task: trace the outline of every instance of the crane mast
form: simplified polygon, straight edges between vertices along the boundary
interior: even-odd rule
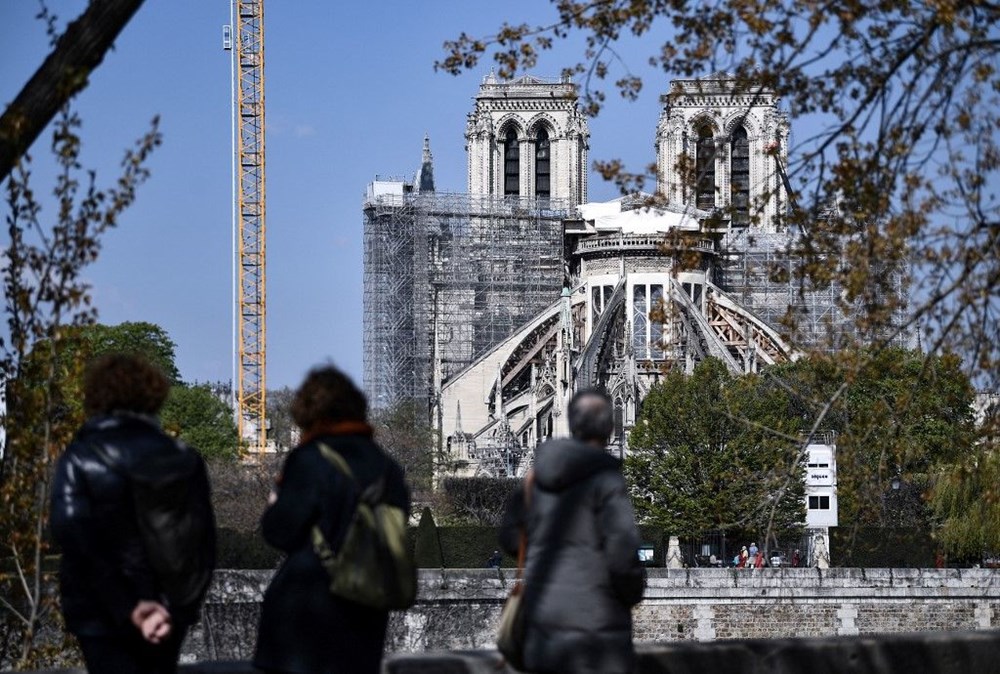
[[[235,62],[235,151],[237,240],[235,245],[237,286],[236,312],[237,334],[237,417],[240,437],[247,442],[249,452],[260,452],[266,450],[266,315],[265,128],[263,0],[233,0],[236,48],[232,51]]]

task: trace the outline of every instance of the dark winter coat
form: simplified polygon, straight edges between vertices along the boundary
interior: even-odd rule
[[[383,452],[366,433],[346,435],[323,435],[292,450],[285,463],[280,481],[277,500],[262,516],[262,531],[268,543],[288,554],[265,593],[254,665],[261,669],[280,672],[373,674],[379,672],[388,618],[388,611],[372,609],[332,595],[329,591],[329,578],[312,547],[310,529],[318,523],[334,551],[338,550],[352,516],[359,488],[320,454],[317,443],[322,442],[342,455],[362,488],[371,484],[382,474],[386,475],[385,501],[409,511],[409,496],[400,466]]]
[[[50,524],[52,533],[61,551],[60,581],[62,608],[68,631],[81,636],[133,636],[136,631],[130,620],[131,612],[140,600],[155,600],[167,605],[177,629],[186,628],[197,619],[200,601],[186,606],[170,606],[160,590],[142,545],[127,474],[138,464],[166,453],[193,452],[163,432],[153,417],[123,413],[91,418],[80,429],[59,460],[54,477],[51,499]],[[196,464],[193,493],[202,500],[201,509],[211,519],[209,485],[203,461],[194,453],[191,458]],[[206,553],[208,560],[214,560],[214,524],[213,520],[211,547]]]
[[[526,522],[528,535],[524,603],[526,619],[525,663],[530,672],[615,674],[633,671],[631,607],[641,600],[644,583],[643,570],[637,556],[640,540],[618,460],[601,450],[575,440],[550,440],[537,449],[530,505],[525,514],[523,489],[512,494],[500,535],[502,544],[511,555],[517,554],[520,527]]]

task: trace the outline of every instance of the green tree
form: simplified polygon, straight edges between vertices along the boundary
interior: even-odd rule
[[[973,390],[957,355],[930,356],[898,347],[818,355],[768,369],[764,374],[786,393],[802,434],[814,429],[836,431],[839,515],[842,526],[892,525],[893,503],[901,490],[892,490],[893,479],[901,481],[906,493],[921,496],[916,514],[920,527],[932,526],[923,507],[935,471],[965,455],[973,445],[975,435],[972,414]]]
[[[955,556],[976,559],[987,554],[995,558],[1000,552],[1000,460],[1000,409],[995,403],[985,410],[981,425],[983,431],[978,441],[971,450],[953,462],[940,466],[934,477],[931,504],[940,523],[938,538],[944,550]]]
[[[140,355],[161,368],[172,382],[179,383],[179,377],[174,358],[174,343],[160,326],[144,322],[127,322],[113,326],[96,323],[85,323],[68,326],[61,331],[59,337],[60,343],[55,350],[49,340],[41,340],[33,347],[31,358],[45,358],[48,353],[57,353],[58,361],[54,370],[58,375],[54,385],[57,392],[58,404],[52,411],[60,417],[83,419],[82,383],[87,364],[101,355],[117,352]]]
[[[644,400],[641,414],[629,438],[630,453],[625,462],[624,470],[638,517],[642,522],[659,526],[671,534],[682,535],[717,529],[738,529],[779,534],[797,530],[804,520],[803,487],[803,464],[795,420],[789,416],[787,395],[756,375],[734,379],[719,360],[708,359],[696,366],[690,377],[680,372],[669,372]]]
[[[141,355],[160,368],[174,384],[182,383],[175,361],[175,344],[163,328],[155,324],[147,322],[124,322],[116,325],[92,324],[80,329],[80,337],[84,351],[89,359],[108,353],[124,353]]]
[[[124,322],[117,325],[92,324],[79,328],[76,335],[81,352],[89,359],[116,352],[140,355],[161,368],[173,383],[171,390],[160,416],[165,428],[196,448],[207,458],[233,460],[238,456],[239,441],[232,410],[217,393],[227,388],[205,384],[186,385],[182,382],[175,360],[175,343],[161,326],[147,322]]]
[[[78,419],[82,414],[82,371],[68,367],[71,363],[82,359],[84,363],[107,353],[126,353],[140,355],[159,367],[173,383],[171,390],[160,416],[165,429],[194,446],[206,457],[230,460],[236,458],[239,445],[238,434],[230,407],[223,400],[227,386],[203,384],[189,385],[183,384],[175,362],[175,343],[161,326],[147,322],[124,322],[117,325],[92,324],[79,326],[69,331],[62,357],[62,370],[68,377],[59,384],[63,406],[68,414]]]
[[[633,452],[624,466],[640,517],[680,533],[735,526],[760,531],[780,531],[802,521],[802,453],[805,441],[820,432],[835,432],[840,526],[908,526],[929,531],[934,525],[927,503],[936,475],[945,471],[952,475],[966,465],[975,437],[972,416],[973,391],[956,355],[929,357],[915,351],[895,348],[817,355],[765,369],[760,375],[730,376],[718,361],[704,361],[690,377],[671,372],[649,393],[629,442]],[[957,506],[961,499],[948,506],[954,515],[968,513]]]
[[[174,385],[161,412],[161,419],[164,428],[195,448],[206,458],[236,460],[239,455],[239,439],[232,409],[216,395],[208,385]]]
[[[844,459],[839,462],[838,486],[842,493],[841,506],[847,522],[878,524],[882,511],[879,506],[889,494],[894,478],[926,499],[933,473],[939,466],[956,461],[971,449],[974,438],[972,412],[973,390],[956,356],[927,357],[915,352],[892,349],[876,353],[863,367],[848,367],[845,376],[855,375],[848,383],[845,405],[845,424],[841,437]],[[927,514],[921,512],[925,527]]]

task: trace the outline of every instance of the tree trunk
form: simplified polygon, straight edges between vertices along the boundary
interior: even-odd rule
[[[58,40],[54,49],[0,117],[0,181],[6,178],[13,167],[64,104],[87,85],[90,73],[99,65],[121,31],[145,0],[91,0],[87,8],[79,18],[68,25],[66,31]]]

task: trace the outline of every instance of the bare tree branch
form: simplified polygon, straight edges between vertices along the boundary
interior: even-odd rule
[[[54,49],[0,117],[0,181],[6,178],[13,166],[34,142],[62,106],[87,85],[90,73],[99,65],[121,31],[145,0],[91,0],[86,10],[77,20],[69,24],[65,32],[58,40]]]

